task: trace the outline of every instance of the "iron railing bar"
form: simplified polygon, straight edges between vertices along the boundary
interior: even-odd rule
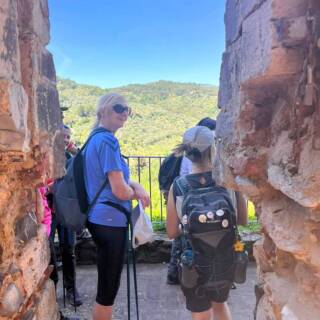
[[[135,159],[140,158],[146,158],[157,159],[161,158],[162,159],[166,157],[164,156],[127,156],[127,158],[137,158]]]
[[[151,179],[152,181],[151,174],[151,159],[152,158],[148,157],[149,171],[149,195],[151,200],[152,198],[152,188]],[[151,221],[153,220],[152,217],[152,201],[150,201],[150,215]]]
[[[141,178],[140,165],[140,157],[136,158],[138,159],[138,178],[139,184],[141,182]]]
[[[160,199],[160,221],[164,220],[163,219],[162,216],[163,218],[163,201],[162,194],[160,189],[159,187]],[[161,159],[163,158],[159,157],[159,169],[161,165]]]
[[[129,168],[131,164],[131,169],[135,171],[135,163],[134,159],[137,159],[137,169],[138,179],[139,183],[141,183],[142,175],[144,169],[142,166],[142,161],[144,162],[146,160],[148,164],[148,173],[149,191],[150,199],[151,199],[150,206],[150,217],[151,221],[153,221],[154,215],[154,210],[155,208],[159,208],[160,210],[160,221],[163,221],[164,215],[165,213],[164,198],[160,190],[159,189],[160,197],[160,203],[151,198],[155,195],[153,191],[152,184],[153,183],[152,178],[153,177],[151,165],[153,164],[152,159],[158,159],[159,161],[159,165],[158,169],[161,169],[160,168],[162,161],[165,157],[166,156],[128,156],[126,158]],[[148,188],[148,186],[144,186]]]

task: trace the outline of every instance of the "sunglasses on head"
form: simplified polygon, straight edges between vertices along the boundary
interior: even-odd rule
[[[131,113],[131,108],[127,106],[124,106],[120,104],[117,104],[112,107],[114,112],[118,113],[119,114],[126,112],[130,115]]]

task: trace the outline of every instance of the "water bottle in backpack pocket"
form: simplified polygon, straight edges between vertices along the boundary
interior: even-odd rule
[[[235,252],[234,253],[235,257],[234,261],[235,267],[234,278],[234,282],[240,284],[244,283],[246,280],[246,274],[248,262],[249,260],[247,252],[244,248],[244,247],[243,243],[238,240],[235,244],[234,247]]]
[[[197,284],[199,276],[193,262],[193,254],[192,249],[185,249],[181,255],[180,262],[180,281],[182,285],[186,288],[191,289],[189,288],[194,288]]]

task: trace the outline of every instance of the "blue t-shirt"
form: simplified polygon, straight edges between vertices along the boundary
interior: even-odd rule
[[[126,162],[121,155],[119,143],[116,137],[110,132],[107,131],[96,134],[89,142],[84,151],[85,153],[85,182],[89,203],[91,203],[107,177],[107,174],[111,171],[122,171],[124,178],[127,183],[129,182],[129,169]],[[130,210],[131,201],[124,201],[117,198],[112,192],[110,183],[108,182],[106,186],[98,198],[94,206],[89,213],[88,220],[93,223],[102,225],[118,227],[125,227],[127,223],[125,214],[114,208],[104,204],[101,202],[110,201],[119,204]]]

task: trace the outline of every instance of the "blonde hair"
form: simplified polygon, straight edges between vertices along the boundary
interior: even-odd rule
[[[100,97],[97,104],[96,111],[96,118],[95,122],[93,126],[93,129],[95,129],[99,126],[101,118],[104,113],[106,109],[111,110],[112,107],[117,104],[121,104],[125,106],[127,105],[127,101],[124,97],[117,93],[109,93]]]

